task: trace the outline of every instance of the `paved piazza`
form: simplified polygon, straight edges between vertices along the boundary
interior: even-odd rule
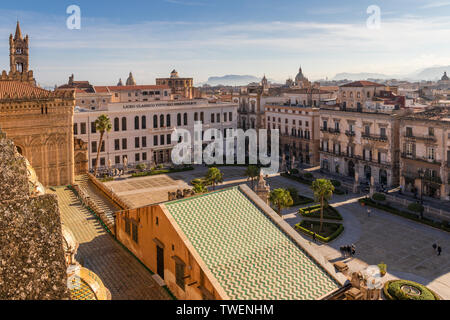
[[[61,187],[56,189],[57,194],[62,216],[62,223],[70,228],[80,245],[78,251],[76,258],[82,265],[96,273],[101,279],[106,287],[110,290],[113,300],[166,300],[171,298],[167,292],[154,281],[149,271],[144,268],[137,260],[108,234],[101,225],[81,204],[75,196],[70,190]],[[49,193],[55,193],[50,190]]]
[[[416,281],[428,286],[440,294],[443,298],[450,299],[450,234],[373,208],[370,218],[367,217],[366,207],[362,207],[357,201],[359,196],[355,195],[339,196],[335,195],[331,203],[338,208],[344,219],[345,230],[342,235],[328,245],[313,245],[332,263],[342,260],[339,247],[343,245],[356,244],[357,253],[355,257],[344,260],[352,271],[358,271],[369,265],[376,264],[383,262],[387,264],[388,273],[385,279],[398,278]],[[192,179],[204,176],[207,168],[198,168],[193,171],[175,174],[131,179],[106,184],[136,205],[167,200],[167,192],[174,189],[187,186]],[[298,189],[301,195],[313,197],[312,191],[305,185],[277,175],[269,178],[268,182],[272,189],[294,187]],[[216,188],[223,188],[245,183],[250,185],[244,175],[245,169],[237,167],[223,167],[225,182]],[[293,226],[302,220],[296,213],[300,207],[293,207],[283,211],[284,220]],[[436,241],[443,249],[442,256],[437,256],[431,246]]]

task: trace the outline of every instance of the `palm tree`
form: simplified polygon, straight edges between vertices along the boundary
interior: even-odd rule
[[[321,207],[320,218],[320,224],[319,233],[322,232],[323,224],[323,215],[324,207],[328,200],[330,200],[332,196],[335,189],[333,185],[330,180],[324,179],[316,179],[312,184],[311,189],[313,190],[315,199],[316,201],[320,202]]]
[[[257,166],[253,165],[249,165],[251,166],[248,166],[245,172],[245,174],[251,182],[252,190],[254,187],[254,182],[259,175],[260,170]]]
[[[110,132],[112,128],[112,125],[110,120],[109,117],[103,114],[98,117],[95,121],[95,123],[96,131],[100,132],[100,138],[97,152],[97,156],[94,171],[94,176],[97,176],[97,172],[100,154],[101,149],[105,132]]]
[[[223,182],[223,174],[218,168],[214,167],[213,167],[209,169],[206,175],[205,179],[208,183],[208,184],[213,186],[213,190],[215,190],[215,186],[219,183]]]
[[[293,205],[293,200],[288,190],[280,188],[281,189],[276,189],[271,192],[270,195],[269,199],[272,204],[273,205],[277,207],[277,212],[281,217],[281,212],[283,208],[287,208]]]

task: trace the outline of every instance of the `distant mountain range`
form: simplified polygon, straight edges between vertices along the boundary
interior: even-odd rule
[[[260,82],[262,78],[260,78],[250,75],[226,75],[224,76],[215,76],[209,77],[207,82],[205,83],[212,86],[222,85],[229,86],[243,86],[253,82]]]
[[[418,70],[410,74],[394,74],[390,75],[375,73],[340,73],[335,76],[332,80],[343,80],[347,79],[352,81],[370,79],[380,79],[384,80],[391,79],[418,81],[422,80],[431,81],[440,80],[445,71],[450,75],[450,66],[436,66]]]

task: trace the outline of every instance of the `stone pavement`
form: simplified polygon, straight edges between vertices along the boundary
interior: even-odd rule
[[[166,300],[171,299],[170,295],[154,281],[150,272],[146,269],[110,235],[105,231],[96,218],[92,216],[88,210],[84,208],[72,192],[68,188],[60,187],[56,191],[61,212],[62,223],[70,228],[80,245],[77,253],[76,258],[83,266],[91,270],[99,276],[106,287],[110,290],[113,300]],[[55,192],[48,191],[50,194]]]
[[[367,207],[362,207],[358,202],[358,195],[335,195],[330,203],[338,209],[344,219],[343,223],[345,228],[344,232],[335,240],[328,244],[312,244],[332,263],[342,260],[348,264],[351,271],[358,271],[369,265],[375,265],[383,262],[387,264],[388,272],[385,278],[387,280],[400,278],[415,281],[428,286],[446,299],[450,299],[450,234],[446,232],[382,211],[372,208],[370,217],[367,216]],[[277,176],[269,179],[272,188],[295,185],[300,194],[310,197],[314,196],[309,187],[286,178]],[[293,227],[303,219],[297,213],[298,207],[283,210],[284,219]],[[339,249],[342,245],[356,244],[356,254],[354,258],[342,259]],[[431,247],[435,241],[444,249],[442,255],[438,256]],[[303,235],[305,239],[310,239]]]

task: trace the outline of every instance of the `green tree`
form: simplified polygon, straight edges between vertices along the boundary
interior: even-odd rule
[[[98,167],[101,148],[103,141],[104,134],[111,131],[112,127],[111,121],[110,121],[109,117],[103,114],[98,117],[95,121],[95,125],[97,133],[98,132],[100,132],[100,138],[97,152],[97,156],[94,171],[94,176],[96,176]]]
[[[315,199],[316,201],[320,202],[321,207],[320,216],[320,224],[319,233],[322,232],[323,224],[323,216],[324,208],[326,204],[331,198],[335,189],[333,185],[330,180],[324,179],[316,179],[312,184],[311,189],[313,190]]]
[[[206,187],[205,187],[203,183],[198,183],[194,185],[193,190],[196,194],[202,194],[207,192],[208,191]]]
[[[251,182],[252,190],[254,187],[254,183],[256,179],[259,175],[260,174],[260,170],[257,166],[253,165],[249,165],[251,166],[248,166],[245,172],[245,174]]]
[[[223,174],[218,168],[214,167],[211,168],[210,167],[205,177],[206,182],[207,180],[208,185],[212,185],[214,191],[216,185],[223,182]]]
[[[285,189],[280,188],[273,190],[270,194],[270,195],[269,199],[273,206],[277,207],[277,212],[281,217],[281,212],[283,208],[287,208],[293,205],[293,200],[289,191]]]

